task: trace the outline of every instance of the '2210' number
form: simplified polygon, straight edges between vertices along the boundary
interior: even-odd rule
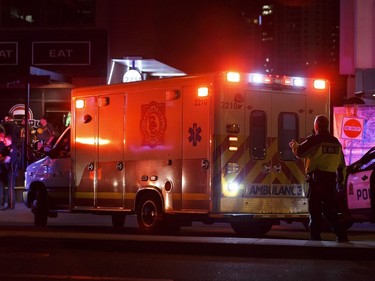
[[[208,102],[208,99],[206,98],[204,99],[195,99],[194,102],[194,106],[207,106]]]
[[[242,109],[243,105],[235,102],[222,102],[221,104],[221,108],[224,109]]]

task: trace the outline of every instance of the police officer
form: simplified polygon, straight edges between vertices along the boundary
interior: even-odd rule
[[[16,145],[12,143],[12,138],[10,135],[6,135],[4,139],[4,146],[1,152],[0,163],[1,168],[0,179],[0,190],[4,191],[4,187],[7,186],[8,190],[4,192],[4,199],[6,206],[1,210],[14,209],[15,207],[15,184],[17,173],[17,149]]]
[[[321,226],[324,216],[330,224],[338,242],[348,242],[346,231],[340,223],[338,213],[338,205],[336,199],[336,185],[341,183],[337,183],[338,178],[341,182],[344,177],[338,177],[338,173],[345,171],[345,162],[340,142],[328,132],[329,121],[327,117],[323,115],[317,115],[314,121],[314,134],[308,137],[305,141],[300,144],[293,139],[289,144],[295,156],[299,158],[304,158],[305,164],[305,169],[309,186],[308,200],[309,206],[310,220],[309,227],[311,240],[321,240]]]

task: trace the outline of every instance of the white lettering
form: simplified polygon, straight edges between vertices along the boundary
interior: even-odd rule
[[[344,130],[349,131],[357,132],[361,132],[362,128],[357,126],[344,126]]]
[[[13,52],[13,50],[0,50],[0,57],[8,58],[12,56],[11,55]]]
[[[71,49],[50,49],[49,52],[49,57],[54,58],[67,57],[71,57],[73,52],[73,50]]]
[[[246,196],[285,196],[298,197],[305,196],[305,193],[302,185],[286,185],[279,184],[275,185],[251,185],[246,188]]]

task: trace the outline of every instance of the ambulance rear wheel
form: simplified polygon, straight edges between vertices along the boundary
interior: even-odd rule
[[[126,218],[126,215],[124,214],[114,214],[110,217],[112,217],[112,223],[113,227],[119,228],[124,226]]]
[[[46,192],[40,189],[36,190],[35,199],[32,203],[32,211],[34,214],[34,225],[38,227],[42,227],[47,225],[48,213]]]
[[[253,237],[257,237],[261,236],[265,234],[272,228],[272,224],[271,222],[250,220],[250,221],[243,222],[245,221],[237,222],[232,222],[231,225],[234,231],[238,234],[242,236]]]
[[[163,226],[163,221],[162,206],[159,198],[151,194],[146,194],[140,199],[137,210],[137,219],[139,228],[142,232],[147,233],[156,233],[162,230]]]

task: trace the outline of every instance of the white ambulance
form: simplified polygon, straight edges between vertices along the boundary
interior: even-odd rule
[[[200,75],[73,89],[72,94],[72,125],[62,136],[49,156],[29,166],[26,173],[24,200],[26,205],[33,210],[36,225],[46,225],[48,216],[52,216],[60,212],[80,212],[112,215],[113,226],[123,226],[126,215],[136,214],[139,226],[143,232],[150,233],[167,230],[178,230],[181,225],[189,225],[192,221],[213,222],[229,222],[237,233],[252,236],[261,235],[269,231],[273,224],[277,224],[282,220],[291,221],[308,219],[307,192],[303,163],[294,157],[288,145],[291,139],[301,140],[312,132],[314,117],[319,114],[329,114],[329,81],[297,77],[275,76],[247,73],[221,72]]]

